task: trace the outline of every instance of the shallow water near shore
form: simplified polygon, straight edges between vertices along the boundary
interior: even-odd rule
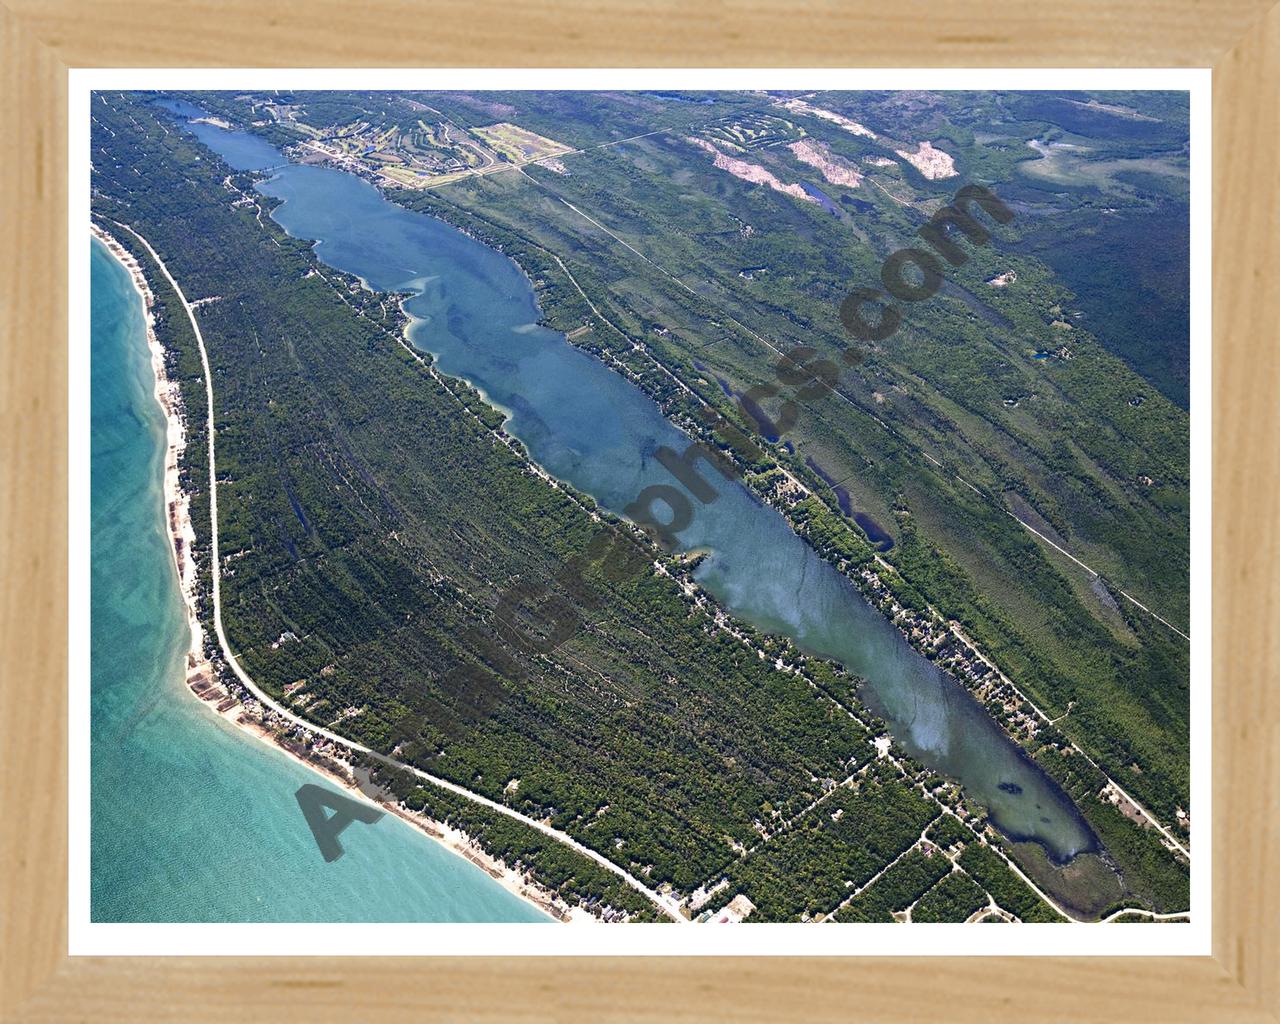
[[[93,921],[200,922],[282,921],[303,922],[547,922],[551,919],[473,866],[389,813],[372,826],[354,824],[341,835],[346,854],[325,864],[293,795],[306,782],[337,789],[291,759],[216,717],[187,690],[183,678],[188,631],[163,512],[164,419],[156,400],[141,304],[125,269],[95,239],[91,256],[91,708],[91,916]]]
[[[512,416],[506,427],[524,442],[538,464],[619,514],[648,484],[676,482],[654,455],[663,444],[681,453],[691,440],[666,420],[650,397],[556,332],[535,325],[540,316],[532,286],[514,262],[439,220],[393,205],[366,181],[337,169],[292,164],[262,139],[205,124],[192,127],[199,140],[239,170],[272,170],[257,191],[280,201],[270,216],[293,236],[313,241],[320,261],[366,280],[375,289],[410,293],[403,307],[415,320],[409,335],[414,345],[435,355],[441,371],[469,380]],[[768,632],[790,636],[807,652],[837,660],[868,681],[862,695],[888,723],[896,738],[923,763],[957,779],[1008,834],[1038,842],[1058,862],[1096,847],[1096,840],[1073,804],[957,683],[916,652],[862,595],[795,534],[780,514],[763,505],[738,483],[723,480],[703,464],[700,468],[719,493],[711,504],[695,504],[694,522],[680,534],[680,549],[711,552],[695,573],[699,581],[728,611]]]

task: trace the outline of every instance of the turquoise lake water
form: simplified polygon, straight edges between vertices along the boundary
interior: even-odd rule
[[[271,215],[291,236],[314,241],[316,255],[326,264],[361,277],[373,288],[411,293],[404,307],[417,321],[409,332],[413,344],[436,355],[441,370],[476,383],[494,403],[512,412],[508,429],[523,440],[538,463],[619,514],[648,484],[676,482],[653,454],[663,444],[682,452],[691,440],[667,421],[649,397],[559,334],[537,325],[539,313],[531,284],[511,260],[436,219],[395,206],[361,178],[332,168],[288,164],[280,152],[256,136],[202,124],[189,126],[197,138],[237,170],[271,170],[257,191],[281,201]],[[869,682],[863,694],[905,747],[923,763],[958,780],[1008,834],[1040,842],[1057,861],[1097,845],[1075,806],[956,682],[915,651],[851,584],[801,540],[778,513],[763,505],[739,484],[723,480],[703,464],[703,476],[719,491],[717,501],[696,505],[693,523],[679,535],[681,550],[706,549],[712,552],[696,571],[699,581],[726,609],[766,631],[787,635],[810,653],[838,660]],[[197,108],[167,103],[176,113],[194,117]]]
[[[353,824],[342,834],[345,856],[325,864],[293,796],[300,785],[323,781],[287,757],[217,718],[188,692],[182,679],[187,630],[162,508],[164,421],[155,397],[140,301],[124,268],[95,239],[91,259],[91,410],[92,432],[91,537],[92,795],[91,914],[93,921],[204,922],[279,921],[304,922],[550,922],[548,917],[502,888],[486,874],[389,814],[371,826]]]

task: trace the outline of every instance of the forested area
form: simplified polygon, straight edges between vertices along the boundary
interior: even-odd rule
[[[819,697],[801,672],[781,670],[725,631],[666,574],[614,579],[588,553],[600,530],[574,496],[537,478],[493,427],[493,415],[470,387],[435,375],[401,348],[377,301],[338,273],[318,274],[310,249],[236,201],[242,183],[186,137],[163,129],[146,103],[99,95],[95,100],[95,213],[130,224],[152,243],[190,299],[207,299],[198,313],[214,372],[224,627],[243,665],[264,688],[306,717],[559,827],[650,881],[689,889],[730,864],[734,845],[758,841],[757,820],[794,814],[872,755],[863,728],[836,705]],[[443,813],[474,823],[504,852],[572,890],[614,900],[613,879],[593,876],[530,832],[431,796]],[[857,872],[870,874],[899,849],[899,837],[919,830],[927,804],[907,798],[862,801],[856,831],[868,841],[857,857]],[[548,622],[533,609],[511,608],[515,620],[496,620],[497,601],[516,581],[547,582],[583,626],[544,654]],[[166,330],[189,411],[203,410],[188,336]],[[554,581],[575,558],[585,587],[565,588]],[[828,880],[830,850],[815,848],[814,884]],[[479,676],[488,687],[451,689],[452,681]],[[538,645],[515,643],[517,630],[533,633]],[[194,460],[183,472],[192,481],[201,469]]]
[[[725,894],[744,893],[756,907],[752,920],[780,921],[831,913],[851,888],[863,885],[882,868],[919,839],[921,831],[938,813],[938,809],[895,778],[880,778],[875,770],[851,788],[840,788],[785,831],[773,837],[727,871],[731,889]]]
[[[869,509],[899,543],[889,555],[919,594],[970,629],[1006,672],[1054,714],[1072,701],[1086,709],[1065,728],[1113,772],[1131,771],[1134,790],[1167,820],[1186,799],[1187,667],[1185,642],[1116,596],[1110,577],[1181,622],[1187,610],[1187,418],[1065,317],[1072,299],[1042,264],[1006,247],[1015,222],[998,241],[953,273],[963,292],[945,293],[911,308],[904,328],[840,381],[841,397],[802,403],[800,420],[783,445],[765,446],[770,458],[791,468],[808,454],[847,482],[855,507]],[[530,167],[536,188],[517,175],[467,182],[429,193],[392,193],[399,202],[443,216],[500,243],[544,283],[544,307],[554,324],[570,331],[588,318],[572,286],[541,253],[555,250],[601,309],[711,405],[734,417],[717,377],[738,393],[767,380],[774,353],[723,318],[726,311],[781,349],[802,342],[832,353],[843,345],[834,312],[850,280],[876,282],[879,256],[907,240],[924,218],[875,189],[858,189],[858,217],[837,218],[700,166],[678,139],[661,136],[577,157],[569,177]],[[571,200],[696,287],[692,296],[567,210],[554,196]],[[1105,572],[1093,591],[1073,565],[1020,528],[1002,508],[1007,504]],[[1015,267],[1018,289],[990,289],[985,279]],[[609,349],[608,332],[598,325],[574,343]],[[913,189],[944,199],[953,188],[912,178]],[[661,400],[671,380],[636,375]],[[831,491],[809,472],[807,479],[836,507]],[[1069,344],[1071,358],[1037,357]],[[631,365],[643,362],[620,345],[618,358]],[[979,486],[989,499],[977,498],[956,476]],[[941,470],[920,457],[921,449],[941,457]],[[831,145],[864,146],[864,141],[831,137]],[[741,268],[769,268],[743,281]],[[770,167],[782,157],[752,153]]]
[[[921,897],[912,908],[911,920],[916,923],[965,921],[973,914],[989,905],[988,894],[964,872],[951,872]]]
[[[1126,886],[1158,912],[1175,912],[1189,907],[1190,893],[1189,869],[1186,864],[1170,855],[1152,830],[1136,826],[1112,804],[1086,797],[1098,793],[1103,784],[1101,773],[1077,757],[1066,758],[1048,745],[1036,751],[1037,760],[1062,783],[1067,793],[1075,799],[1095,833],[1110,855],[1124,869]]]
[[[986,890],[1001,908],[1012,913],[1024,922],[1056,922],[1062,920],[1061,916],[1036,895],[1031,890],[1009,867],[1002,859],[987,846],[975,843],[967,846],[958,859],[959,865],[980,885]]]
[[[884,875],[842,907],[833,917],[837,922],[866,923],[888,923],[893,921],[893,912],[903,912],[952,869],[951,860],[939,853],[927,855],[918,850],[911,850],[887,870]]]
[[[1168,822],[1187,801],[1189,724],[1188,706],[1189,652],[1185,642],[1126,601],[1107,595],[1109,618],[1088,607],[1099,600],[1065,560],[1048,552],[1017,526],[958,483],[948,483],[881,428],[864,435],[875,451],[853,459],[863,470],[848,487],[893,470],[895,549],[881,555],[899,571],[880,576],[902,605],[920,612],[930,605],[960,623],[982,650],[1050,715],[1073,709],[1061,726],[1033,742],[1030,750],[1059,782],[1060,762],[1039,753],[1070,735]],[[805,499],[787,513],[820,553],[849,568],[868,563],[875,550],[803,457],[807,443],[769,445],[758,438],[757,483],[766,494],[770,486],[769,466],[783,466],[823,500]],[[1113,819],[1114,810],[1083,790],[1072,793],[1094,828],[1135,832],[1117,844],[1113,856],[1135,894],[1166,910],[1186,908],[1187,869],[1163,848],[1154,834]],[[527,267],[542,286],[541,297],[554,325],[568,332],[589,318],[578,295],[542,249],[493,221],[502,204],[462,205],[437,197],[412,200],[500,245]],[[702,402],[749,430],[701,360],[711,358],[701,347],[681,354],[677,332],[655,337],[650,319],[632,319],[603,284],[594,301],[607,307],[612,322],[633,325],[655,358],[692,387]],[[598,326],[574,341],[618,361],[688,430],[698,426],[688,398],[632,351],[630,340]],[[844,421],[831,414],[846,407],[834,400],[822,406],[822,426],[840,430]],[[570,259],[574,276],[587,288],[595,272]],[[922,531],[941,524],[950,542],[931,542]],[[934,517],[939,487],[947,491],[945,522]],[[825,465],[832,465],[833,433],[818,449]],[[1059,463],[1035,479],[1056,480],[1068,467]],[[728,328],[721,322],[710,329],[713,345]],[[1141,451],[1168,452],[1152,438]],[[704,429],[704,439],[726,448],[723,439]],[[993,553],[1007,575],[991,571]],[[1159,543],[1142,557],[1161,558]],[[607,253],[592,252],[593,257],[609,264]],[[925,423],[935,417],[916,409]]]
[[[554,892],[571,905],[593,910],[608,908],[626,913],[630,922],[668,922],[668,918],[657,911],[648,899],[607,870],[561,843],[519,822],[437,787],[424,787],[408,772],[392,772],[368,758],[370,768],[409,809],[462,831],[480,843],[488,853],[506,862],[510,867],[529,871],[540,884]]]
[[[862,729],[834,706],[815,698],[803,676],[772,670],[773,642],[742,629],[768,660],[725,633],[665,575],[612,579],[588,553],[601,534],[571,489],[553,490],[528,472],[496,413],[468,386],[431,374],[394,343],[400,326],[373,295],[332,270],[318,280],[309,248],[229,201],[250,185],[185,138],[165,135],[145,102],[95,101],[96,126],[117,134],[95,150],[95,212],[130,222],[152,241],[191,297],[219,296],[199,313],[214,362],[226,628],[248,671],[301,714],[564,829],[649,880],[687,890],[725,871],[770,921],[826,912],[910,844],[886,841],[916,823],[912,802],[889,791],[887,819],[856,803],[885,845],[865,861],[839,847],[863,825],[810,814],[739,862],[734,855],[872,757]],[[1122,585],[1185,622],[1187,473],[1185,415],[1106,352],[1071,315],[1073,297],[1036,258],[1008,249],[982,252],[953,275],[961,286],[911,308],[907,326],[840,381],[839,395],[803,403],[797,427],[744,462],[764,491],[782,466],[816,494],[791,510],[793,522],[821,553],[846,568],[868,564],[876,549],[849,510],[868,512],[893,536],[884,580],[906,608],[938,607],[1050,714],[1072,713],[1030,750],[1075,799],[1138,897],[1158,910],[1186,909],[1187,875],[1154,837],[1096,798],[1101,776],[1053,746],[1067,734],[1163,818],[1187,804],[1186,645],[1115,594]],[[391,197],[456,223],[514,256],[536,284],[545,320],[594,353],[644,387],[691,433],[702,402],[749,431],[735,396],[772,377],[776,356],[751,330],[784,349],[802,341],[834,355],[844,343],[831,314],[849,283],[875,283],[880,255],[901,244],[952,186],[903,167],[879,179],[906,204],[875,188],[829,189],[845,207],[840,217],[766,193],[691,159],[677,133],[575,156],[569,176],[534,167],[517,174]],[[610,98],[532,108],[518,95],[422,97],[460,124],[486,124],[500,116],[577,146],[732,113],[741,103],[702,108],[687,98],[652,98],[612,124]],[[509,820],[424,789],[411,795],[579,898],[633,910],[615,877]],[[1026,920],[1057,919],[990,849],[970,842],[960,863],[1004,908]],[[970,130],[924,111],[917,126],[956,152],[960,169],[997,182],[1028,155],[975,144]],[[914,852],[840,913],[880,918],[926,877]],[[187,409],[203,408],[203,388],[178,307],[160,310]],[[555,196],[572,199],[696,287],[691,295],[568,212]],[[1006,506],[1118,580],[1089,584],[1000,510]],[[581,625],[566,638],[550,637],[549,604],[498,608],[517,580],[559,596],[553,612]],[[294,97],[312,118],[335,124],[368,105],[358,94]],[[964,874],[931,890],[924,914],[958,915],[974,898]],[[184,472],[202,542],[200,415]],[[803,121],[850,159],[892,150]],[[853,700],[851,681],[814,662],[805,672],[839,700]],[[1044,131],[1071,114],[1054,101],[1019,114]],[[953,843],[973,836],[946,814],[928,829]],[[988,276],[1016,267],[1020,289],[988,289]],[[756,151],[751,158],[795,174],[782,152]],[[234,121],[244,108],[229,95],[208,106]],[[1107,144],[1116,156],[1146,152],[1119,136]],[[279,144],[298,137],[277,124],[258,129]],[[839,811],[852,791],[839,789],[819,807]],[[650,552],[677,579],[683,566]],[[409,117],[394,103],[380,116]]]

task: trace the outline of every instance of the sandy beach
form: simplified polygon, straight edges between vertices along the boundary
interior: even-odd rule
[[[469,834],[423,815],[414,813],[394,800],[388,800],[360,785],[351,764],[341,757],[340,751],[322,739],[312,749],[326,763],[320,763],[303,751],[299,743],[279,734],[254,713],[252,701],[219,711],[213,702],[206,701],[210,710],[238,728],[275,747],[287,756],[330,782],[352,797],[369,802],[399,817],[429,837],[483,870],[508,891],[534,905],[558,921],[596,920],[589,912],[570,906],[555,894],[488,853]]]
[[[188,678],[196,661],[208,664],[203,655],[203,630],[196,613],[194,596],[197,579],[197,569],[192,552],[196,536],[190,514],[190,499],[180,489],[179,464],[186,445],[186,427],[178,385],[168,380],[163,349],[155,332],[154,297],[138,262],[115,238],[96,224],[91,224],[91,231],[126,269],[143,304],[147,339],[155,385],[155,396],[165,416],[167,437],[163,484],[163,493],[176,570],[187,611],[190,636],[188,655]]]
[[[179,387],[167,377],[163,348],[154,329],[154,297],[138,261],[115,237],[94,222],[90,229],[127,271],[144,306],[147,340],[155,382],[155,396],[165,416],[167,441],[164,464],[163,495],[175,566],[189,624],[190,642],[186,657],[186,687],[211,713],[259,740],[270,745],[349,794],[397,815],[434,841],[478,867],[513,894],[534,905],[557,921],[599,921],[590,911],[571,906],[552,891],[488,853],[471,835],[413,811],[360,783],[345,750],[322,735],[306,734],[293,722],[275,721],[276,715],[247,692],[233,694],[217,681],[214,667],[204,652],[204,632],[196,608],[197,566],[192,552],[196,534],[190,517],[190,499],[180,487],[180,459],[186,447],[186,420]]]

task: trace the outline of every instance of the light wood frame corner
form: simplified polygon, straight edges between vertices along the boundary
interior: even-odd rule
[[[366,1019],[375,1012],[470,1021],[782,1019],[1124,1021],[1280,1021],[1280,798],[1277,523],[1280,471],[1280,363],[1273,361],[1280,305],[1280,7],[1267,0],[1145,0],[1124,5],[1078,0],[1047,4],[806,1],[696,5],[660,0],[641,6],[570,0],[518,5],[485,1],[464,5],[230,0],[196,7],[177,0],[87,3],[82,0],[4,0],[0,8],[4,167],[0,206],[7,255],[0,304],[0,679],[0,1014],[5,1021],[136,1020]],[[183,959],[71,958],[67,956],[67,177],[67,71],[73,67],[372,66],[878,66],[1213,67],[1214,411],[1214,916],[1212,957],[1128,959],[638,959]]]

